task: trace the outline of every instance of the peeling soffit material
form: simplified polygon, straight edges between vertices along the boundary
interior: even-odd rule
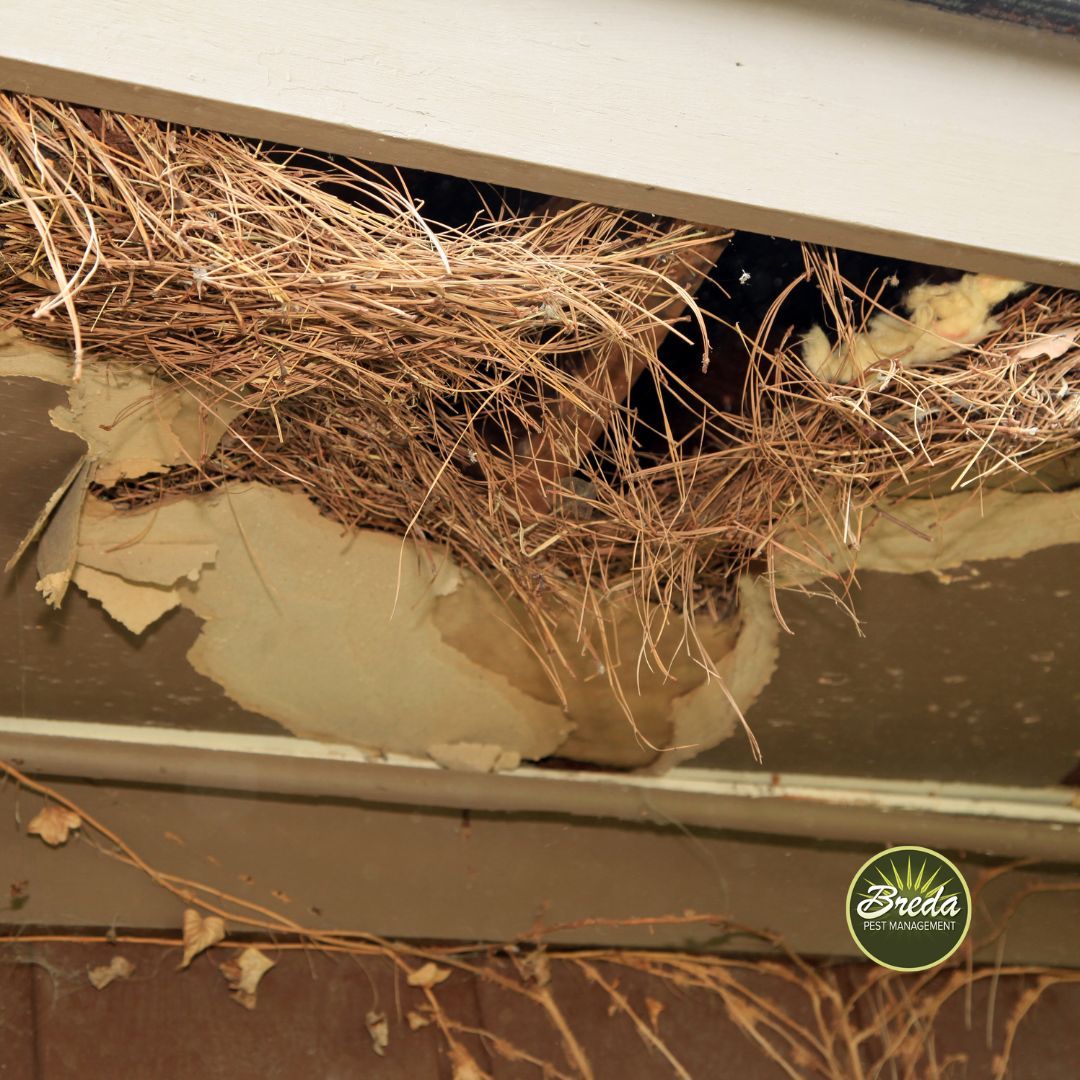
[[[89,486],[90,464],[85,458],[61,498],[41,537],[37,553],[38,589],[51,607],[60,608],[75,568],[82,510]]]
[[[86,441],[88,457],[95,464],[94,481],[107,486],[125,478],[132,479],[166,471],[170,466],[198,461],[215,446],[240,410],[226,401],[211,403],[195,388],[157,379],[139,366],[114,363],[87,365],[78,384],[70,384],[71,364],[56,352],[30,343],[9,332],[0,336],[0,376],[30,377],[68,387],[68,403],[49,412],[55,428],[77,434]]]
[[[779,627],[772,609],[768,588],[759,580],[743,579],[739,589],[740,630],[731,650],[716,664],[719,677],[709,680],[674,702],[672,712],[672,750],[656,763],[660,768],[668,768],[716,745],[725,738],[742,738],[739,719],[732,702],[743,712],[757,699],[771,678],[777,664]]]
[[[720,688],[698,665],[679,660],[668,679],[644,666],[627,700],[653,747],[637,739],[603,672],[582,657],[566,684],[565,710],[533,651],[508,624],[508,614],[484,582],[458,569],[440,553],[380,532],[360,530],[345,534],[300,494],[253,484],[172,502],[139,514],[121,514],[98,500],[89,500],[83,519],[75,581],[133,631],[176,601],[204,619],[204,629],[189,654],[190,663],[244,707],[276,720],[298,735],[356,743],[376,750],[427,755],[447,767],[491,771],[554,754],[625,768],[666,761],[665,750],[686,730],[701,750],[732,734],[737,715]],[[739,632],[739,622],[703,628],[743,709],[767,681],[775,658],[775,625],[766,604],[748,605],[740,619],[755,630]],[[629,608],[617,623],[633,663],[636,616]]]
[[[447,767],[491,771],[554,754],[610,766],[664,768],[739,734],[737,709],[747,710],[770,679],[777,659],[777,628],[765,582],[748,580],[741,585],[739,613],[724,623],[701,623],[697,629],[717,665],[714,678],[679,648],[683,628],[676,618],[660,637],[661,654],[671,658],[666,675],[640,653],[640,628],[632,605],[610,604],[613,657],[640,735],[635,734],[597,659],[580,655],[572,627],[564,628],[560,643],[572,670],[561,701],[534,650],[512,626],[513,617],[484,582],[457,568],[440,552],[372,530],[344,533],[300,493],[251,484],[177,500],[131,515],[84,494],[88,481],[147,475],[204,455],[235,412],[208,407],[195,392],[156,380],[140,368],[109,364],[85,369],[83,380],[69,390],[69,404],[50,413],[55,427],[78,433],[88,444],[87,464],[66,479],[40,547],[55,551],[41,571],[71,575],[71,580],[132,631],[140,634],[173,607],[184,606],[205,622],[188,656],[195,669],[217,682],[233,700],[301,735],[347,742],[374,750],[426,755]],[[890,512],[909,527],[881,518],[866,531],[859,567],[913,574],[1080,540],[1080,491],[1021,495],[996,491],[907,502]],[[0,345],[0,375],[37,377],[67,386],[69,364],[49,351],[12,339]],[[824,526],[797,539],[830,557],[840,573],[850,568],[854,554],[834,544]],[[812,581],[796,562],[777,566],[777,585]]]
[[[611,601],[606,607],[611,664],[618,666],[617,677],[625,695],[625,709],[613,693],[608,671],[593,656],[583,655],[573,626],[560,626],[554,636],[570,670],[561,680],[566,712],[575,728],[557,750],[561,757],[615,767],[665,767],[733,736],[739,716],[721,685],[721,678],[741,710],[747,708],[767,682],[775,663],[777,628],[766,597],[764,605],[753,602],[760,593],[747,585],[739,614],[721,622],[701,620],[696,627],[701,642],[718,663],[712,677],[682,646],[683,623],[672,617],[662,630],[654,626],[658,651],[664,659],[666,672],[641,652],[640,614],[632,602]],[[444,639],[479,664],[498,673],[533,698],[558,706],[560,697],[529,646],[510,625],[503,605],[488,588],[467,589],[441,599],[432,615]],[[688,742],[695,744],[690,752],[672,749]]]
[[[212,414],[195,392],[156,380],[140,368],[112,364],[84,369],[83,381],[69,389],[69,405],[50,414],[55,427],[77,433],[88,443],[88,465],[63,501],[73,513],[54,512],[45,534],[57,533],[58,569],[133,633],[142,633],[171,608],[182,604],[205,620],[204,630],[189,654],[192,665],[245,707],[276,720],[298,734],[347,741],[374,749],[427,755],[447,767],[489,771],[556,753],[601,764],[631,767],[675,760],[663,751],[691,729],[700,750],[732,734],[737,714],[717,683],[681,649],[675,621],[661,643],[676,655],[665,675],[640,657],[640,630],[633,606],[612,607],[614,658],[642,739],[635,734],[600,665],[578,653],[572,626],[560,642],[573,672],[564,678],[565,702],[560,699],[535,652],[511,625],[511,615],[485,583],[462,572],[439,553],[369,530],[344,535],[301,494],[251,485],[173,502],[140,514],[124,514],[95,499],[84,504],[85,483],[151,474],[206,453],[235,412]],[[700,628],[743,709],[767,679],[776,655],[771,618],[750,635],[740,632],[746,613],[727,623]],[[51,351],[10,337],[0,348],[0,373],[68,384],[69,364]],[[751,640],[763,645],[760,658],[748,655]],[[76,551],[70,525],[81,514]],[[737,670],[729,670],[739,642]]]
[[[74,465],[45,502],[4,567],[4,573],[8,572],[17,564],[32,542],[40,536],[46,524],[71,487],[78,479],[81,483],[85,478],[88,484],[88,465],[85,453],[81,453]],[[42,576],[49,571],[41,571]],[[82,492],[85,496],[85,485]],[[81,500],[77,505],[81,507]]]
[[[180,592],[174,588],[156,586],[151,583],[134,584],[122,577],[97,570],[90,566],[81,564],[75,568],[72,580],[76,586],[92,599],[98,601],[106,612],[133,633],[141,634],[166,613],[180,604]]]
[[[1080,543],[1080,488],[1055,492],[1018,493],[1002,490],[967,492],[929,499],[910,499],[890,509],[890,518],[879,516],[863,534],[860,548],[856,551],[841,547],[822,524],[799,536],[784,537],[784,543],[793,550],[814,551],[817,559],[821,554],[843,575],[857,564],[859,570],[911,574],[946,571],[973,561],[1014,558],[1055,545]],[[821,576],[808,570],[805,564],[790,557],[777,558],[776,581],[779,586],[810,584]]]
[[[430,616],[436,601],[462,587],[461,573],[447,562],[433,566],[416,546],[374,531],[344,534],[303,496],[259,485],[243,485],[209,496],[178,500],[139,514],[122,514],[94,499],[86,504],[80,545],[94,569],[131,587],[148,584],[146,563],[132,564],[128,552],[156,552],[170,567],[182,603],[205,621],[203,631],[188,655],[195,669],[219,683],[242,706],[277,720],[295,733],[419,755],[454,744],[482,744],[534,759],[554,752],[571,726],[560,709],[532,698],[444,642]],[[124,615],[125,596],[113,590],[105,606]],[[151,564],[152,588],[162,587],[162,577]],[[212,565],[205,564],[203,555],[209,546],[217,548]]]

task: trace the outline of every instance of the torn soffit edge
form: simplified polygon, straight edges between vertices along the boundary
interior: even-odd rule
[[[117,362],[85,365],[79,383],[71,384],[72,365],[59,353],[27,342],[11,332],[0,336],[0,376],[32,377],[68,387],[68,405],[53,409],[49,415],[56,428],[79,435],[87,444],[89,459],[95,463],[94,481],[104,485],[167,471],[171,466],[199,461],[214,447],[241,409],[225,400],[212,402],[196,387],[158,379],[141,367]]]
[[[638,616],[632,604],[608,604],[614,664],[642,737],[638,738],[611,690],[604,665],[575,649],[573,627],[560,634],[573,675],[564,680],[565,708],[531,646],[512,628],[513,617],[485,582],[456,567],[440,551],[369,529],[344,533],[300,493],[250,483],[165,503],[131,514],[91,497],[83,507],[82,481],[76,475],[63,498],[81,512],[76,542],[63,501],[47,527],[59,570],[136,634],[144,631],[171,608],[182,604],[205,623],[188,657],[195,669],[219,684],[234,701],[302,735],[430,758],[448,767],[492,772],[553,754],[610,766],[664,769],[738,734],[738,710],[748,711],[773,673],[778,652],[777,627],[765,581],[743,581],[738,614],[723,623],[700,620],[698,630],[717,667],[713,678],[678,647],[683,628],[676,619],[660,638],[661,651],[672,658],[666,675],[641,655]],[[913,574],[1080,540],[1080,491],[1020,495],[996,491],[908,501],[892,511],[908,528],[881,517],[865,534],[859,567]],[[219,438],[224,427],[191,392],[159,382],[140,368],[87,367],[84,382],[70,389],[71,406],[51,413],[54,424],[86,439],[98,478],[146,475],[205,451],[187,440]],[[0,374],[66,379],[69,366],[53,353],[15,340],[0,347]],[[830,556],[840,572],[850,568],[854,554],[832,543],[822,525],[798,539]],[[801,584],[814,580],[796,562],[778,562],[776,584]]]
[[[140,513],[121,513],[97,499],[89,499],[83,516],[75,581],[129,627],[175,599],[204,620],[202,632],[187,656],[196,670],[218,683],[240,706],[275,719],[297,735],[346,742],[381,751],[425,755],[448,768],[495,772],[553,754],[624,766],[673,763],[674,757],[639,745],[605,678],[567,680],[568,707],[564,711],[533,652],[511,632],[488,587],[432,550],[368,529],[345,534],[300,494],[252,484],[174,501]],[[715,744],[735,731],[736,715],[718,683],[695,664],[680,682],[647,672],[640,690],[630,696],[634,712],[653,718],[658,747],[690,734],[699,749]],[[741,618],[752,631],[724,625],[708,631],[727,651],[721,670],[744,708],[769,678],[775,655],[775,624],[766,601],[748,605]],[[618,627],[629,636],[631,611]],[[458,646],[471,634],[469,651]]]
[[[615,662],[620,668],[629,706],[646,738],[637,738],[600,665],[579,653],[571,627],[560,635],[573,672],[565,681],[565,708],[533,649],[510,624],[513,618],[484,582],[456,568],[443,554],[385,534],[360,529],[346,536],[299,493],[253,485],[173,501],[140,514],[126,514],[94,498],[84,505],[88,477],[105,482],[154,473],[203,453],[222,433],[224,416],[211,416],[197,394],[162,382],[136,366],[85,367],[82,381],[69,389],[69,407],[50,413],[55,427],[76,432],[88,443],[89,462],[60,504],[77,508],[77,547],[70,514],[54,513],[41,547],[57,548],[59,570],[133,633],[142,633],[171,608],[182,605],[204,619],[204,630],[188,654],[192,664],[243,707],[278,721],[297,734],[344,741],[377,750],[427,755],[447,767],[491,771],[556,753],[601,764],[633,768],[668,758],[654,748],[671,746],[691,715],[699,750],[714,745],[734,732],[737,714],[726,698],[716,698],[706,672],[681,650],[674,623],[664,640],[677,654],[667,674],[641,661],[639,619],[632,605],[611,605]],[[735,696],[743,709],[767,680],[776,656],[771,618],[748,638],[739,631],[746,615],[701,628],[712,653],[728,669],[737,642],[742,641]],[[0,349],[0,373],[67,384],[71,365],[52,351],[10,337]],[[747,640],[765,643],[760,659],[747,655]]]
[[[70,480],[64,482],[65,491],[59,500],[49,500],[57,503],[56,509],[42,535],[37,552],[37,566],[39,578],[36,587],[51,607],[59,608],[71,580],[75,565],[82,509],[89,486],[90,462],[85,458]],[[39,518],[34,527],[39,528],[43,519]]]
[[[783,543],[792,551],[815,551],[814,559],[824,558],[842,575],[856,567],[860,570],[910,574],[947,571],[974,561],[1015,558],[1056,545],[1080,543],[1080,488],[1051,492],[970,491],[936,498],[910,499],[889,509],[890,518],[879,515],[864,531],[858,551],[843,548],[822,522],[799,536],[784,536]],[[777,557],[776,582],[780,587],[810,584],[822,575],[791,555]]]
[[[136,635],[141,634],[166,613],[179,605],[181,598],[178,589],[158,586],[147,583],[133,584],[122,577],[97,570],[90,566],[80,564],[75,570],[71,581],[91,599],[98,601],[106,612]]]
[[[380,532],[359,529],[346,535],[299,493],[252,484],[172,502],[139,514],[119,513],[96,499],[87,503],[80,538],[76,584],[84,564],[104,575],[94,583],[106,609],[131,625],[130,598],[122,587],[101,592],[109,577],[125,585],[175,586],[180,602],[205,621],[202,632],[187,656],[197,671],[215,681],[241,706],[276,720],[297,734],[360,744],[383,751],[431,756],[442,765],[488,771],[557,753],[609,765],[649,765],[659,754],[637,741],[604,676],[567,678],[565,711],[535,655],[509,625],[507,615],[483,583],[433,551]],[[654,745],[669,746],[676,736],[676,716],[694,714],[688,702],[700,702],[696,733],[702,749],[728,737],[735,726],[732,707],[705,689],[718,689],[695,664],[676,680],[648,672],[629,698],[635,715],[657,717]],[[765,686],[775,645],[764,651],[764,677],[739,681],[749,689]],[[726,625],[711,632],[721,644],[743,638]],[[752,639],[770,642],[771,612],[764,612],[769,623]],[[629,636],[632,612],[626,611],[619,630]],[[217,545],[212,565],[204,563],[211,542]],[[153,563],[171,567],[164,576]]]
[[[212,408],[195,389],[161,381],[131,365],[113,364],[87,367],[78,383],[71,383],[71,364],[58,353],[29,343],[11,331],[0,334],[0,377],[28,377],[67,387],[68,404],[51,409],[49,416],[55,428],[76,435],[86,443],[86,453],[56,489],[6,565],[14,566],[31,542],[41,536],[37,556],[38,590],[52,607],[59,607],[74,574],[77,584],[98,600],[108,595],[88,553],[82,553],[82,565],[76,572],[75,561],[82,508],[91,480],[108,485],[123,479],[164,472],[170,465],[196,460],[215,445],[238,410],[223,402]],[[129,629],[139,633],[177,603],[179,597],[147,593],[129,605],[127,618],[120,619]],[[163,586],[173,585],[179,574],[166,581],[147,580]],[[204,562],[214,558],[211,549]]]
[[[296,734],[363,745],[372,749],[424,755],[435,745],[477,744],[529,758],[546,757],[563,741],[570,725],[561,710],[530,697],[446,644],[430,616],[435,603],[462,587],[462,574],[448,561],[432,566],[425,552],[390,535],[367,531],[345,534],[301,495],[259,485],[240,485],[212,495],[180,499],[137,514],[121,513],[93,498],[86,505],[80,543],[96,570],[123,583],[122,590],[111,590],[104,606],[123,615],[127,588],[146,584],[145,570],[125,556],[136,551],[156,553],[173,568],[189,570],[177,587],[181,603],[204,620],[203,630],[187,656],[196,670],[219,683],[241,706],[275,719]],[[210,542],[217,547],[213,563],[206,566],[198,553]]]
[[[652,628],[658,654],[664,659],[664,668],[643,653],[640,613],[631,599],[611,599],[604,608],[609,654],[604,662],[580,649],[573,626],[559,625],[554,634],[570,672],[561,685],[567,713],[575,727],[558,750],[559,756],[618,768],[667,767],[688,754],[671,748],[692,741],[691,756],[732,736],[739,716],[725,694],[720,677],[741,709],[748,707],[767,682],[775,664],[777,628],[769,606],[749,602],[757,591],[747,583],[739,613],[723,621],[700,619],[695,629],[702,645],[718,666],[712,676],[685,648],[683,623],[676,617]],[[509,626],[505,608],[488,588],[465,590],[440,600],[433,615],[445,640],[476,662],[500,674],[534,698],[557,706],[561,699],[526,641]],[[626,710],[612,689],[610,665],[626,698]]]
[[[107,610],[131,627],[145,606],[169,602],[159,590],[172,588],[181,603],[205,621],[188,659],[242,707],[274,719],[298,735],[349,742],[378,750],[429,756],[446,766],[491,772],[554,754],[621,767],[651,764],[659,753],[637,739],[602,672],[589,681],[584,657],[566,682],[565,710],[535,654],[508,624],[508,614],[483,581],[459,569],[438,551],[371,530],[342,531],[300,494],[253,484],[171,502],[138,514],[122,513],[91,499],[83,517],[75,582],[80,585],[84,565],[101,574],[89,583]],[[688,662],[669,679],[647,669],[627,697],[635,715],[650,719],[654,746],[669,747],[692,717],[698,747],[713,746],[734,731],[735,712],[700,666]],[[706,629],[711,643],[744,662],[731,683],[744,708],[768,679],[775,656],[775,627],[770,611],[753,609],[755,632],[748,637],[735,623]],[[641,640],[636,618],[629,609],[616,622],[620,634]],[[133,608],[132,585],[158,590]],[[747,653],[747,643],[762,644],[760,661]]]
[[[717,664],[717,677],[706,681],[697,689],[675,700],[672,712],[672,751],[657,763],[661,767],[670,767],[716,745],[725,738],[739,736],[740,720],[732,701],[744,712],[755,702],[768,683],[776,667],[779,653],[779,627],[773,612],[768,588],[762,581],[746,578],[739,585],[740,631],[731,649]],[[717,739],[717,729],[721,724],[725,733]]]

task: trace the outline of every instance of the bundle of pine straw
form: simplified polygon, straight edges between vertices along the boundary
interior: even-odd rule
[[[1080,422],[1075,386],[1078,351],[1024,352],[1031,339],[1070,332],[1080,326],[1080,298],[1065,292],[1035,291],[1011,306],[991,340],[938,368],[910,371],[895,363],[887,381],[851,387],[819,382],[800,363],[795,345],[764,351],[765,332],[712,363],[749,363],[743,410],[732,415],[696,395],[657,359],[658,285],[675,293],[688,260],[717,238],[700,229],[583,204],[543,218],[490,214],[460,229],[430,224],[404,188],[361,165],[284,156],[235,138],[16,96],[0,98],[0,170],[6,194],[0,206],[0,324],[73,352],[75,366],[118,359],[143,363],[195,386],[211,404],[241,400],[245,408],[216,455],[124,494],[132,501],[200,490],[232,478],[298,486],[343,525],[381,528],[446,545],[457,560],[486,577],[524,615],[557,683],[557,625],[577,625],[582,643],[607,667],[606,600],[632,595],[641,614],[647,662],[668,669],[653,645],[671,619],[683,621],[679,642],[710,666],[693,631],[697,614],[724,612],[739,574],[752,565],[768,568],[803,526],[823,517],[838,540],[855,547],[868,507],[881,506],[951,468],[967,486],[1044,461],[1074,446]],[[690,433],[643,421],[594,371],[614,354],[700,418]],[[851,333],[876,310],[876,300],[843,281],[832,258],[809,252],[806,273],[819,283],[844,333]],[[835,576],[824,557],[807,548],[797,556]],[[549,469],[542,455],[573,461],[576,469]],[[691,302],[678,334],[703,313]],[[583,419],[601,434],[582,440]]]

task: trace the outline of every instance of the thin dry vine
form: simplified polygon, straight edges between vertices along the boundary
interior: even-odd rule
[[[1005,1077],[1021,1023],[1050,987],[1080,983],[1080,972],[1029,965],[974,966],[974,951],[992,941],[1022,902],[1039,891],[1039,886],[1019,892],[1003,920],[964,946],[962,960],[911,976],[867,965],[853,987],[843,992],[827,967],[810,962],[787,947],[780,935],[741,925],[721,915],[687,914],[628,920],[595,919],[559,925],[537,924],[520,940],[498,944],[426,945],[389,940],[359,929],[313,929],[267,907],[152,866],[117,833],[50,786],[28,776],[8,762],[0,761],[0,770],[22,789],[42,796],[49,804],[77,815],[83,836],[103,856],[139,871],[190,909],[225,920],[228,935],[211,949],[261,949],[273,954],[310,950],[329,955],[382,958],[422,988],[431,1022],[437,1026],[452,1060],[478,1070],[460,1076],[483,1076],[462,1036],[479,1036],[490,1052],[506,1060],[530,1062],[545,1076],[584,1080],[603,1075],[585,1051],[582,1032],[559,1002],[553,971],[563,967],[579,972],[608,998],[612,1012],[627,1017],[644,1044],[656,1052],[675,1078],[690,1078],[676,1046],[665,1040],[656,1021],[641,1011],[649,1003],[633,1000],[619,987],[618,971],[631,971],[682,993],[701,992],[719,1001],[731,1022],[771,1061],[795,1080],[818,1076],[827,1080],[870,1080],[888,1075],[945,1080],[961,1062],[936,1060],[934,1025],[949,1002],[985,981],[995,990],[1002,979],[1034,979],[999,1030],[994,1077]],[[443,981],[416,977],[428,963],[486,981],[530,1003],[552,1028],[551,1058],[539,1058],[514,1043],[514,1032],[481,1029],[457,1019],[438,991]],[[754,940],[767,958],[695,952],[548,946],[547,936],[584,926],[711,926],[718,935],[738,935]],[[60,941],[144,945],[180,950],[187,944],[182,936],[27,931],[0,936],[0,945]],[[801,994],[805,1007],[792,1011],[776,995]],[[1008,867],[991,870],[974,886],[974,897]]]

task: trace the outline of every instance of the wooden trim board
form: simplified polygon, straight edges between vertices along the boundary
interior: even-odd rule
[[[509,4],[488,0],[448,4],[432,0],[316,0],[303,6],[278,0],[193,0],[179,7],[128,0],[43,0],[6,7],[0,48],[0,86],[175,121],[721,225],[1080,288],[1080,43],[1067,37],[962,17],[894,0],[555,0]]]
[[[190,731],[81,722],[0,717],[0,757],[31,773],[137,784],[155,784],[277,797],[323,797],[389,805],[531,814],[555,813],[581,819],[606,819],[730,830],[739,833],[857,843],[919,843],[933,847],[1073,863],[1080,862],[1080,813],[1071,790],[778,774],[680,767],[662,775],[560,770],[526,766],[501,774],[454,771],[402,755],[372,755],[353,747],[282,736]]]
[[[883,842],[824,842],[689,826],[674,816],[661,819],[670,804],[659,799],[638,823],[558,813],[456,811],[337,797],[333,790],[306,797],[264,791],[257,797],[198,787],[48,778],[51,788],[122,837],[149,865],[188,881],[198,881],[318,928],[353,928],[382,936],[420,939],[509,941],[530,933],[539,919],[548,926],[579,924],[547,936],[562,943],[685,949],[690,943],[727,951],[755,951],[761,944],[741,935],[723,936],[714,924],[604,926],[603,920],[663,916],[692,911],[725,914],[738,923],[778,932],[803,955],[858,956],[843,916],[844,898],[853,875]],[[83,830],[61,849],[52,849],[25,831],[43,799],[8,782],[0,787],[0,860],[6,883],[20,883],[28,902],[0,916],[0,933],[33,932],[33,927],[94,927],[152,931],[180,927],[184,902],[154,884],[146,875],[108,857]],[[981,893],[980,912],[992,924],[1019,895],[1028,895],[1004,937],[984,947],[976,958],[986,963],[1080,965],[1080,936],[1067,931],[1080,919],[1076,866],[1023,866],[1000,875]],[[1004,861],[946,847],[971,885]],[[159,747],[156,761],[169,773],[177,752]],[[896,821],[897,843],[915,842]]]

